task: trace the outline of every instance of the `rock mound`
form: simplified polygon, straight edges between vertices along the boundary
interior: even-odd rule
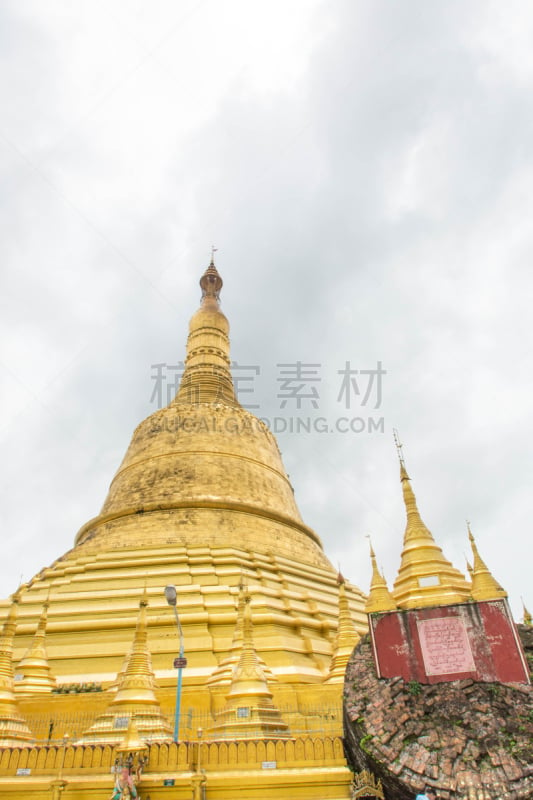
[[[348,759],[355,771],[368,768],[381,778],[387,800],[411,800],[426,782],[435,787],[439,798],[449,800],[529,800],[533,797],[533,687],[518,684],[482,683],[468,680],[428,685],[405,681],[401,678],[377,679],[368,635],[355,648],[348,664],[345,681],[345,744]],[[522,629],[521,635],[529,657],[533,644],[533,629]]]

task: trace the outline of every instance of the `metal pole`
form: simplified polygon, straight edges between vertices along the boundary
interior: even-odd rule
[[[178,675],[176,699],[174,735],[174,742],[178,744],[179,738],[180,716],[181,704],[182,682],[182,666],[178,666]],[[184,656],[184,648],[183,633],[176,605],[173,605],[179,636],[179,656],[182,660]]]

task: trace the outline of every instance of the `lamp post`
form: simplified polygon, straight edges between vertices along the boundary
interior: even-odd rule
[[[183,633],[177,610],[177,594],[175,586],[171,585],[167,585],[164,590],[165,595],[167,602],[174,610],[175,617],[179,638],[179,657],[174,660],[174,665],[178,670],[178,675],[176,701],[174,732],[174,742],[178,743],[179,735],[180,717],[182,682],[182,671],[187,662],[184,656],[184,648]]]

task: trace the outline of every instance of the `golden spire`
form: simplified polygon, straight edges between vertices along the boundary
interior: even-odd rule
[[[402,446],[399,441],[397,431],[393,431],[400,461],[400,473],[407,518],[400,568],[393,589],[393,596],[399,608],[414,608],[423,606],[442,605],[466,602],[471,599],[470,588],[464,576],[445,558],[441,549],[436,543],[431,533],[421,518],[403,459]]]
[[[337,581],[339,589],[339,603],[338,626],[329,672],[325,682],[329,683],[344,682],[346,667],[352,652],[360,637],[355,628],[352,617],[346,592],[346,583],[340,569],[337,576]]]
[[[532,626],[532,622],[533,622],[531,613],[528,611],[522,598],[523,614],[523,624],[527,626]]]
[[[370,555],[372,566],[372,576],[369,594],[365,607],[366,613],[381,612],[386,612],[396,610],[397,606],[389,590],[385,579],[378,569],[376,557],[371,543],[369,539]]]
[[[227,656],[222,659],[206,682],[209,687],[231,683],[234,670],[239,660],[241,654],[243,642],[244,620],[245,609],[247,604],[248,590],[242,576],[238,588],[237,617],[231,645]],[[276,679],[270,668],[263,660],[257,652],[256,655],[265,676],[269,682],[275,681]]]
[[[57,683],[51,673],[47,655],[45,642],[48,610],[49,606],[49,597],[47,597],[31,644],[18,666],[18,672],[24,677],[16,683],[15,690],[17,694],[35,694],[50,693]]]
[[[213,734],[234,738],[246,738],[254,736],[273,738],[286,738],[290,735],[288,726],[283,720],[279,711],[273,702],[273,696],[256,652],[253,639],[253,628],[249,594],[246,592],[243,622],[243,638],[240,656],[234,670],[230,690],[226,696],[227,702],[226,707],[217,716]]]
[[[141,737],[153,741],[172,738],[172,730],[162,714],[160,706],[155,694],[155,683],[147,635],[147,594],[146,587],[139,604],[140,608],[131,653],[123,677],[113,698],[104,713],[99,716],[88,730],[84,733],[80,743],[99,742],[119,743],[123,738],[123,729],[117,724],[117,720],[129,719],[134,714]]]
[[[200,309],[193,315],[190,322],[184,373],[174,403],[221,403],[227,405],[239,405],[236,398],[230,370],[229,339],[229,322],[220,309],[219,300],[223,282],[215,266],[212,255],[210,265],[200,279],[202,296]]]
[[[20,588],[12,597],[12,602],[0,638],[0,747],[20,746],[21,742],[28,741],[34,738],[26,722],[20,713],[14,691],[13,656],[13,642],[15,634]]]
[[[474,562],[473,567],[471,592],[474,599],[478,601],[499,599],[507,597],[507,594],[494,578],[479,554],[475,540],[470,528],[470,524],[467,521],[468,534],[472,549]]]

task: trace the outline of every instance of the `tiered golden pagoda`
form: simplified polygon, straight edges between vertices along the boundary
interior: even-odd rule
[[[210,730],[226,707],[240,703],[238,665],[245,669],[252,654],[238,630],[239,610],[235,605],[235,588],[245,573],[253,614],[253,645],[258,673],[262,673],[274,709],[289,709],[300,730],[324,736],[319,710],[337,708],[328,732],[337,742],[327,764],[321,755],[303,772],[294,756],[287,756],[291,780],[303,782],[302,797],[346,797],[350,778],[337,737],[342,736],[340,685],[328,679],[336,650],[339,625],[339,593],[335,570],[324,554],[319,536],[303,522],[275,439],[267,426],[239,404],[230,374],[229,323],[220,309],[221,278],[212,261],[201,279],[201,306],[191,319],[183,377],[175,399],[138,425],[99,514],[80,529],[73,547],[20,591],[24,614],[15,643],[15,658],[24,657],[41,616],[43,595],[50,591],[54,599],[53,621],[46,630],[48,662],[59,692],[23,695],[18,700],[23,715],[37,727],[44,747],[51,733],[57,739],[67,730],[77,747],[93,747],[98,742],[118,743],[126,730],[119,727],[134,712],[141,740],[173,736],[163,722],[174,714],[177,676],[173,664],[178,648],[175,621],[164,599],[163,586],[175,585],[187,661],[183,674],[181,739],[192,739],[197,729]],[[367,631],[363,593],[351,586],[340,619],[350,614],[357,634]],[[286,797],[292,791],[275,774],[263,776],[266,798]],[[146,645],[146,606],[138,612],[139,592],[146,584],[150,597],[150,653]],[[222,776],[221,798],[235,796],[235,785]],[[69,795],[78,798],[69,777]],[[135,647],[128,658],[135,627]],[[6,603],[0,605],[0,614],[9,611]],[[258,777],[250,772],[250,786]]]
[[[350,611],[346,590],[346,583],[344,577],[339,570],[337,577],[337,581],[339,588],[339,609],[338,626],[330,669],[326,682],[331,683],[344,682],[346,667],[353,650],[360,638],[355,629]]]
[[[470,528],[470,524],[467,522],[468,534],[472,549],[474,562],[472,572],[472,577],[471,594],[474,600],[478,601],[491,600],[502,598],[507,598],[507,593],[494,578],[483,560],[480,556],[478,550],[475,540]]]
[[[20,590],[12,596],[9,612],[0,637],[0,744],[2,748],[19,746],[25,742],[32,740],[34,737],[20,711],[14,690],[13,653],[13,642],[16,630],[17,613],[20,596]]]
[[[147,603],[146,590],[140,602],[140,610],[131,653],[123,676],[116,691],[105,712],[97,717],[94,723],[83,735],[80,743],[120,743],[124,738],[124,728],[130,726],[132,717],[135,717],[135,735],[149,741],[167,740],[172,736],[172,730],[162,714],[160,705],[155,693],[155,684],[147,635]]]
[[[15,682],[15,690],[17,694],[32,695],[42,693],[50,693],[56,686],[56,682],[51,673],[46,650],[45,640],[46,634],[47,616],[49,605],[48,598],[43,605],[43,609],[36,632],[31,644],[23,658],[18,664],[17,673],[22,677]]]
[[[533,619],[531,614],[528,609],[527,609],[523,600],[522,599],[523,615],[523,624],[527,626],[531,626],[533,622]]]
[[[286,738],[290,735],[288,726],[273,701],[273,696],[258,658],[253,639],[252,618],[250,596],[246,593],[243,620],[242,646],[239,659],[234,668],[226,706],[217,716],[216,723],[213,727],[213,734],[215,738],[221,737],[234,739],[249,738]]]
[[[407,518],[400,568],[394,584],[392,594],[395,602],[399,608],[412,608],[435,605],[444,605],[464,602],[472,599],[470,586],[463,574],[446,559],[420,515],[404,462],[399,441],[395,431],[395,437],[400,459],[400,475]]]
[[[366,613],[391,611],[397,609],[396,603],[389,590],[385,579],[378,569],[376,557],[371,543],[370,546],[370,553],[372,568],[372,575],[370,589],[365,608]]]

